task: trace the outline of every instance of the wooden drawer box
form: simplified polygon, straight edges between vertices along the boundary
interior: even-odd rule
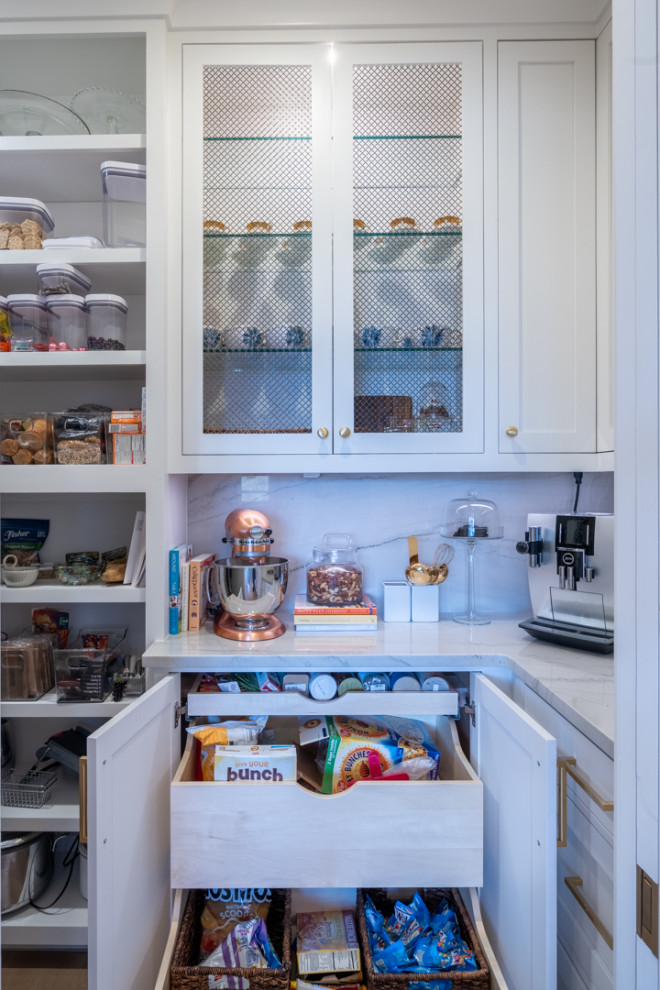
[[[454,721],[438,716],[435,737],[442,755],[439,781],[401,781],[359,783],[341,795],[317,795],[296,784],[196,782],[195,751],[190,739],[171,787],[171,883],[174,888],[242,887],[467,886],[483,885],[483,787],[460,748]]]

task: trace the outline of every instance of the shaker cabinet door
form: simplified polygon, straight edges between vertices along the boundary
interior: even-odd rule
[[[500,453],[575,453],[596,451],[596,244],[595,133],[595,44],[586,41],[502,42],[498,45],[499,267],[499,447]]]
[[[556,891],[556,740],[482,674],[475,674],[470,676],[476,723],[471,732],[471,760],[484,786],[484,884],[480,894],[481,913],[488,936],[510,990],[556,990],[557,954]]]

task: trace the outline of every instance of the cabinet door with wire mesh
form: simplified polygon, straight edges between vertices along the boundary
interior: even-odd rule
[[[334,77],[335,277],[335,450],[341,453],[393,451],[401,453],[479,451],[483,450],[483,238],[481,44],[337,46]]]
[[[331,419],[332,277],[331,238],[330,65],[327,46],[184,46],[183,383],[184,453],[329,453],[318,428]]]

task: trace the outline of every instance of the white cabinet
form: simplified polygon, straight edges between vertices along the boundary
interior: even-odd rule
[[[498,99],[499,213],[499,451],[508,454],[596,452],[596,359],[595,45],[593,41],[529,42],[500,42],[498,49],[499,83]]]
[[[183,451],[184,455],[302,454],[325,458],[356,454],[480,452],[483,448],[483,188],[481,43],[259,46],[183,45]]]

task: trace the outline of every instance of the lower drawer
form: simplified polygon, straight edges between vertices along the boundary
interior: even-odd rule
[[[475,886],[483,885],[483,787],[461,750],[454,721],[438,717],[436,737],[442,755],[439,781],[359,782],[345,794],[317,795],[295,784],[196,782],[194,748],[188,745],[171,787],[171,883],[174,888],[242,887]]]

